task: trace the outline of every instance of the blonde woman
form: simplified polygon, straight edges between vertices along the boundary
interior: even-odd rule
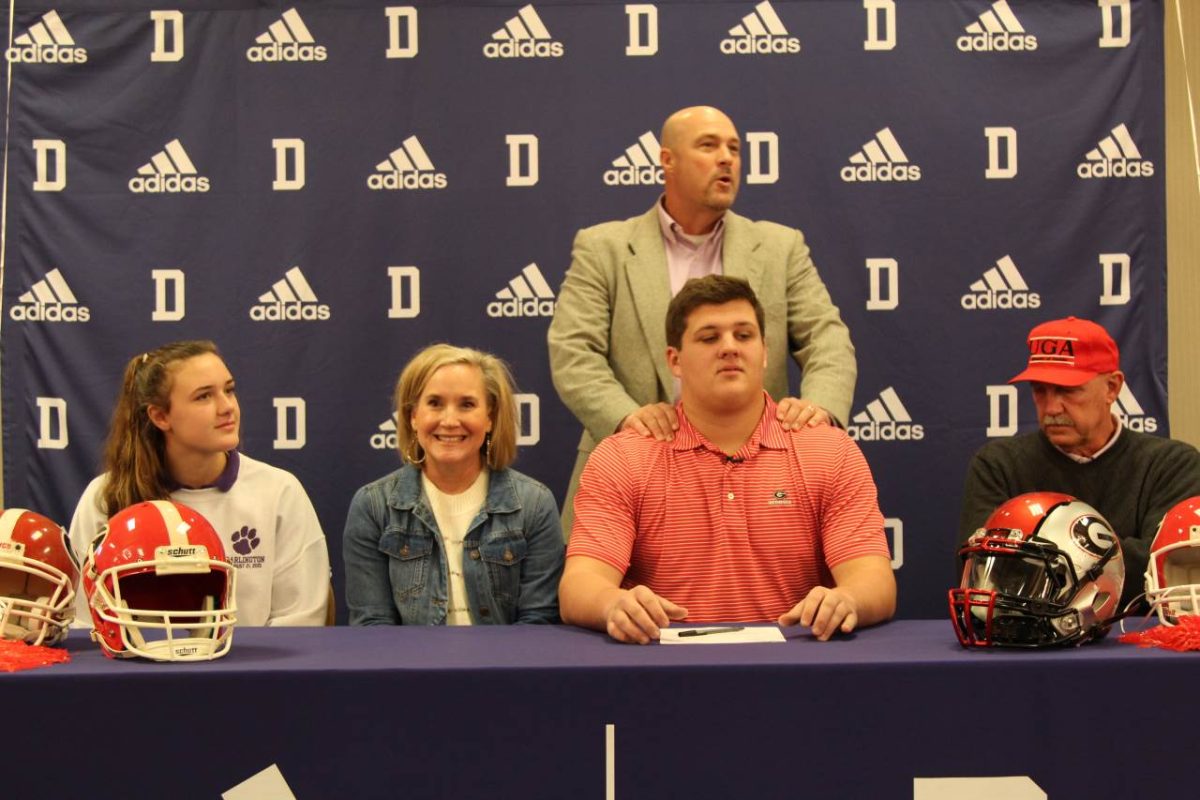
[[[509,467],[516,455],[517,418],[511,378],[505,365],[496,357],[476,350],[441,344],[423,349],[403,368],[395,390],[399,452],[404,466],[359,490],[351,502],[343,539],[347,603],[351,625],[454,625],[558,622],[557,586],[563,565],[563,545],[557,504],[547,487]]]

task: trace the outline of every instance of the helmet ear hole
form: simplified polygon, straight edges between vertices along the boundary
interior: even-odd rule
[[[1102,609],[1109,601],[1111,597],[1110,593],[1102,591],[1096,593],[1092,603],[1093,612],[1100,613]]]

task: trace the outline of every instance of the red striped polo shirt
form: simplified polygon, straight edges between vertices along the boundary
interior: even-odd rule
[[[680,427],[672,442],[661,442],[629,430],[605,438],[594,450],[583,473],[575,502],[575,520],[566,555],[595,557],[624,573],[623,589],[641,584],[689,610],[688,622],[774,621],[819,585],[834,586],[829,568],[854,558],[875,554],[890,558],[872,474],[860,450],[844,431],[827,425],[785,432],[776,419],[776,406],[768,396],[759,426],[735,456],[729,458],[691,426],[681,404],[677,405]]]

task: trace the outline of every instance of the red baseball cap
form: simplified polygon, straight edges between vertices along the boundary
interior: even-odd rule
[[[1032,328],[1027,340],[1030,354],[1027,368],[1008,382],[1035,381],[1064,386],[1079,386],[1101,374],[1119,370],[1119,351],[1117,345],[1102,326],[1087,320],[1069,317],[1040,324]]]

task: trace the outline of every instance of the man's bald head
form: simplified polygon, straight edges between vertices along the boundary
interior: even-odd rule
[[[669,116],[664,123],[660,135],[660,145],[664,148],[675,147],[691,130],[705,122],[723,122],[736,130],[732,120],[720,110],[710,106],[693,106],[678,110]]]
[[[668,117],[663,126],[660,139],[666,210],[690,235],[709,232],[734,201],[740,180],[740,139],[732,120],[718,109],[708,106],[694,106],[677,111]]]

